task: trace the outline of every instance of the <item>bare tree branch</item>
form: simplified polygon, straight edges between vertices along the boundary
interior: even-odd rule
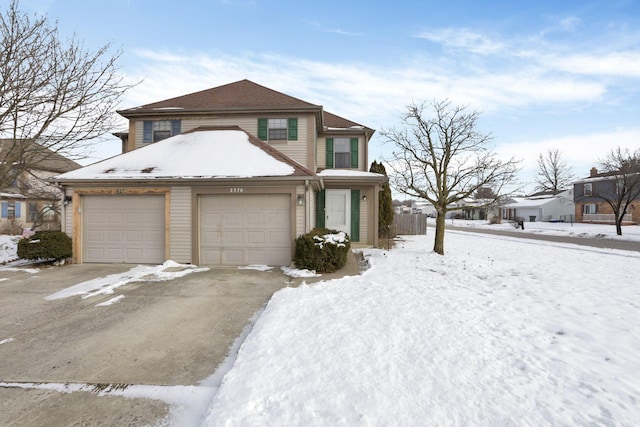
[[[546,154],[540,154],[537,161],[538,169],[536,180],[536,191],[550,191],[556,193],[570,187],[575,179],[571,169],[563,159],[559,149],[549,149]]]
[[[488,146],[493,136],[477,131],[478,112],[467,112],[465,107],[451,107],[449,100],[439,102],[435,101],[428,106],[435,117],[429,118],[425,116],[426,104],[407,106],[407,112],[402,116],[403,125],[401,129],[382,130],[380,134],[395,145],[395,150],[386,162],[391,170],[390,181],[397,190],[414,198],[424,199],[432,203],[437,212],[435,245],[433,251],[444,255],[444,220],[447,211],[459,209],[451,206],[464,199],[472,196],[482,189],[494,196],[492,200],[486,200],[487,204],[495,203],[500,197],[505,195],[508,185],[514,185],[520,162],[514,159],[502,162]]]
[[[0,189],[7,187],[7,179],[54,153],[73,159],[83,158],[93,139],[113,131],[116,119],[115,110],[122,96],[131,86],[123,83],[122,77],[117,73],[116,63],[122,52],[111,53],[108,44],[93,52],[85,48],[75,35],[69,40],[63,40],[58,32],[57,23],[50,23],[46,17],[31,16],[19,10],[18,0],[12,0],[6,8],[0,10],[0,36],[2,48],[0,52],[0,137],[14,142],[4,145],[0,155]]]
[[[600,160],[601,172],[598,179],[593,180],[592,196],[582,196],[581,199],[585,199],[589,197],[602,200],[610,206],[614,215],[617,235],[622,235],[622,222],[632,202],[640,200],[640,148],[632,152],[630,150],[617,147],[609,152],[604,158]]]

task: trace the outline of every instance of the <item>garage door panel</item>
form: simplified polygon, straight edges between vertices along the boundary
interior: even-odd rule
[[[290,196],[286,194],[245,194],[241,195],[205,195],[199,197],[200,220],[200,264],[237,265],[257,264],[288,265],[291,260],[291,229]]]
[[[267,241],[265,237],[265,232],[263,231],[251,231],[247,232],[247,243],[250,244],[263,244],[267,243]]]
[[[144,263],[160,263],[164,261],[165,219],[165,197],[154,195],[147,196],[139,195],[125,196],[83,196],[83,262]]]

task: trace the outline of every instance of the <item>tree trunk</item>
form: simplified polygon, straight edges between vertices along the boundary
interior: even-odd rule
[[[446,211],[441,213],[438,209],[436,219],[436,225],[434,247],[433,251],[441,255],[444,255],[444,246],[445,224],[445,219]]]
[[[616,214],[615,219],[616,231],[617,235],[621,236],[622,234],[622,223],[624,216],[625,215],[623,215],[619,217]]]

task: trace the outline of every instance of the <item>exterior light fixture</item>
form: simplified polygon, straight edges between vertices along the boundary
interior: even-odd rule
[[[305,202],[305,200],[304,195],[300,194],[298,195],[297,196],[297,205],[300,206],[304,206]]]

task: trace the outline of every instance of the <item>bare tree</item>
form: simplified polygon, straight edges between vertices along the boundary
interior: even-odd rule
[[[433,101],[429,106],[435,115],[431,118],[425,117],[425,104],[408,106],[403,118],[404,126],[400,129],[384,130],[380,133],[397,147],[387,162],[392,170],[391,181],[397,190],[412,197],[425,199],[434,205],[437,213],[434,252],[444,255],[445,220],[447,211],[460,209],[454,205],[463,199],[471,197],[481,189],[492,188],[492,199],[486,201],[487,206],[495,203],[500,196],[504,196],[509,185],[513,184],[519,168],[519,162],[512,158],[507,161],[501,161],[488,145],[492,140],[491,134],[483,134],[476,129],[479,112],[466,112],[466,107],[452,107],[449,101]]]
[[[640,148],[632,152],[629,150],[618,147],[613,149],[600,161],[601,171],[599,175],[603,178],[592,182],[592,197],[598,199],[602,200],[610,206],[614,214],[617,235],[622,235],[622,222],[632,202],[636,201],[640,201]]]
[[[0,157],[0,189],[5,188],[23,171],[47,157],[51,153],[57,153],[71,158],[82,158],[92,140],[113,130],[115,122],[115,109],[125,91],[130,88],[117,73],[115,64],[122,52],[111,54],[108,43],[94,52],[84,48],[83,44],[75,37],[65,41],[58,32],[57,23],[51,24],[46,17],[31,16],[19,10],[18,0],[12,0],[0,13],[0,136],[13,142],[4,145]]]
[[[538,169],[536,180],[536,191],[550,191],[556,193],[567,188],[570,188],[575,178],[570,168],[563,159],[559,149],[549,149],[544,155],[540,153],[537,161]]]

